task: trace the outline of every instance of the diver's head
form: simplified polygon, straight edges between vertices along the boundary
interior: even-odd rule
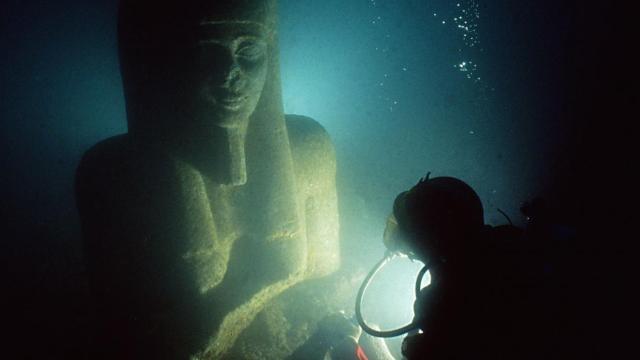
[[[438,177],[429,179],[427,174],[427,179],[422,179],[419,183],[409,190],[398,195],[394,202],[393,212],[390,216],[385,233],[385,244],[389,249],[405,253],[426,262],[435,256],[444,258],[464,250],[466,243],[482,230],[484,225],[482,204],[476,192],[466,183],[453,177]]]

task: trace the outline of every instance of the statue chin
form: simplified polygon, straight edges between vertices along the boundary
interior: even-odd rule
[[[244,127],[248,124],[249,116],[251,115],[239,114],[234,114],[232,115],[226,114],[223,116],[217,115],[215,122],[216,127],[217,126],[224,129],[236,129]]]
[[[251,115],[255,109],[257,101],[253,101],[246,99],[244,104],[233,104],[217,103],[213,105],[213,123],[219,127],[228,129],[237,128],[246,128]]]

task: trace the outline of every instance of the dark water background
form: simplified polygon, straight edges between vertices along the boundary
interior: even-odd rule
[[[633,77],[638,63],[631,55],[635,35],[630,12],[613,2],[553,1],[478,1],[477,44],[469,48],[452,18],[471,2],[442,1],[281,0],[281,59],[285,110],[313,117],[327,128],[337,149],[344,240],[351,244],[344,256],[368,266],[382,253],[379,237],[394,196],[426,173],[457,176],[469,182],[481,194],[489,224],[505,223],[496,208],[506,211],[519,224],[518,207],[522,201],[538,196],[546,197],[558,221],[576,229],[583,237],[565,262],[577,271],[574,278],[576,309],[589,327],[600,329],[613,317],[608,311],[594,311],[594,305],[616,297],[613,286],[621,276],[617,267],[604,267],[604,259],[616,259],[625,250],[630,213],[620,200],[631,199],[632,120],[638,119],[630,111],[637,100]],[[27,357],[81,353],[87,347],[86,326],[90,319],[73,191],[73,173],[83,151],[101,139],[127,130],[115,40],[116,1],[23,1],[5,0],[0,21],[0,60],[1,176],[2,260],[10,349]],[[470,80],[459,66],[465,60],[477,65]],[[600,353],[610,351],[605,343],[595,342]],[[599,291],[585,291],[595,285]]]

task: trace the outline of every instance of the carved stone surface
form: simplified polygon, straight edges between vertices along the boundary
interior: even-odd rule
[[[104,357],[132,356],[172,358],[218,358],[224,356],[261,310],[275,297],[301,281],[330,274],[339,267],[338,219],[335,183],[335,153],[325,130],[313,120],[299,116],[283,116],[280,90],[275,1],[241,0],[223,2],[196,0],[156,2],[148,0],[124,1],[121,5],[119,27],[120,56],[127,107],[129,133],[100,142],[86,153],[77,171],[77,196],[85,243],[87,267],[96,301],[96,353]]]

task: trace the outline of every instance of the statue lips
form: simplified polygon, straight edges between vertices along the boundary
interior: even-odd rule
[[[223,91],[214,96],[215,103],[220,107],[226,110],[231,111],[236,111],[240,109],[244,104],[248,97],[248,96],[240,93],[236,93],[228,92]]]

